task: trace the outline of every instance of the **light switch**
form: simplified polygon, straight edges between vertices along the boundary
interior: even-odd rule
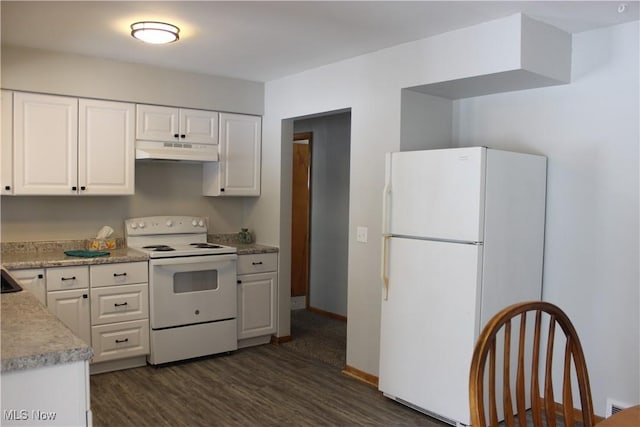
[[[356,238],[358,242],[361,242],[366,243],[368,239],[367,236],[368,232],[368,228],[363,226],[358,226],[357,229],[357,233]]]

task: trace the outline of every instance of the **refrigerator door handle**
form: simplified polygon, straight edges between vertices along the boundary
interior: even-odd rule
[[[389,220],[391,188],[391,154],[387,153],[385,160],[385,185],[383,191],[383,200],[382,223],[382,231],[383,235],[389,234]]]
[[[385,290],[385,294],[384,301],[388,300],[389,286],[388,263],[387,264],[388,258],[388,242],[392,235],[385,234],[383,235],[382,250],[381,274],[383,283]]]

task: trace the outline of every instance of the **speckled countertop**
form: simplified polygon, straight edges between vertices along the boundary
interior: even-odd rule
[[[1,367],[1,372],[6,372],[40,367],[77,361],[89,360],[93,355],[93,351],[90,346],[73,334],[71,330],[46,309],[31,293],[24,291],[0,295],[1,335],[0,343]]]
[[[85,241],[79,240],[64,241],[22,242],[3,242],[0,261],[5,269],[19,269],[53,267],[127,262],[148,261],[147,255],[139,251],[124,247],[121,240],[116,249],[107,250],[109,256],[104,256],[87,258],[68,256],[63,252],[70,250],[84,249]]]
[[[230,246],[237,248],[237,254],[240,255],[255,254],[280,252],[277,247],[254,243],[246,244],[239,243],[239,239],[237,234],[209,234],[207,237],[207,242]]]

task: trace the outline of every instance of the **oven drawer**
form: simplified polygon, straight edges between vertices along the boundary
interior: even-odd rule
[[[90,293],[91,299],[91,320],[93,325],[142,319],[148,318],[148,284],[136,284],[134,285],[127,285],[107,287],[103,287],[92,289]]]
[[[122,322],[114,324],[95,326],[92,327],[92,345],[94,352],[93,363],[136,356],[149,354],[149,329],[148,320],[138,320],[136,321]]]
[[[238,275],[264,272],[277,270],[277,253],[264,253],[262,254],[250,254],[238,256],[238,266],[237,273]]]
[[[91,285],[92,288],[106,286],[122,285],[138,283],[148,283],[148,262],[134,262],[132,263],[122,263],[95,265],[90,267]]]
[[[72,289],[89,288],[89,266],[73,266],[71,267],[66,267],[46,268],[45,272],[46,278],[46,283],[47,291],[64,290]]]

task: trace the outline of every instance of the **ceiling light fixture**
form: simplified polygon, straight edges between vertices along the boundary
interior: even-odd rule
[[[173,42],[179,40],[179,33],[180,29],[176,26],[167,23],[151,21],[142,21],[131,24],[131,35],[135,38],[147,43],[158,44],[164,44]]]

